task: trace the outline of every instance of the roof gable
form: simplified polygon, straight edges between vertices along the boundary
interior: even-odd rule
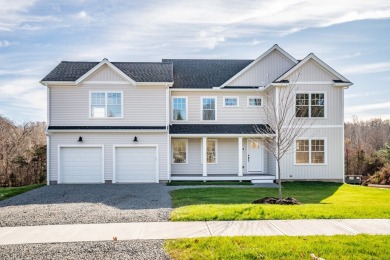
[[[350,81],[343,76],[328,65],[312,53],[311,53],[301,61],[274,81],[274,82],[278,82],[289,79],[291,76],[291,80],[296,81],[300,81],[300,73],[304,78],[303,74],[308,75],[316,76],[315,80],[319,81],[323,76],[322,80],[327,80],[340,81],[350,83]],[[329,78],[325,79],[327,78],[323,75],[329,75]],[[310,73],[309,70],[313,70]],[[322,75],[319,74],[322,72]]]
[[[105,65],[101,67],[88,77],[84,80],[87,81],[111,81],[121,81],[125,82],[127,80],[110,68],[109,66]]]
[[[298,61],[285,51],[276,44],[275,45],[265,52],[252,62],[236,74],[230,78],[219,87],[223,88],[227,86],[231,86],[231,84],[235,85],[240,83],[236,82],[233,81],[238,81],[239,78],[243,76],[247,73],[260,62],[264,61],[265,58],[270,56],[271,55],[275,56],[276,57],[279,53],[279,57],[280,57],[285,60],[290,64],[286,66],[290,69],[293,65],[297,64]],[[272,75],[273,78],[278,77],[277,73],[280,75],[281,72],[276,72],[275,75]],[[271,68],[276,67],[274,66],[265,68],[264,66],[264,70],[268,70]],[[264,85],[265,85],[270,82],[264,82],[263,86]],[[269,75],[271,71],[267,72],[269,73],[264,73]],[[271,77],[268,81],[272,81]],[[283,67],[278,68],[283,70]],[[268,66],[272,65],[268,64]],[[267,66],[266,63],[265,66]],[[260,85],[260,83],[257,84]],[[264,76],[266,75],[261,75]]]

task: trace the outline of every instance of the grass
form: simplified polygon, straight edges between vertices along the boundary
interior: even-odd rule
[[[0,201],[26,192],[34,189],[39,188],[45,185],[46,184],[33,184],[35,185],[30,185],[18,187],[14,187],[0,188]]]
[[[390,218],[390,190],[382,189],[376,189],[367,187],[333,183],[303,182],[296,182],[292,183],[283,183],[283,197],[294,197],[300,201],[303,205],[267,205],[251,204],[254,200],[269,196],[277,196],[277,189],[269,188],[204,188],[176,190],[171,192],[173,205],[175,209],[172,211],[170,219],[174,221],[228,220],[284,219],[340,219],[349,218],[353,219],[364,218]]]
[[[289,237],[285,236],[267,237],[219,237],[171,240],[165,241],[164,247],[167,253],[174,259],[286,259],[311,259],[310,254],[326,259],[390,259],[390,236],[372,235],[361,235],[351,236],[340,235],[336,236],[311,236]]]
[[[234,185],[232,186],[239,185],[237,186],[244,185],[254,185],[250,182],[238,182],[220,181],[210,181],[206,182],[200,181],[173,181],[169,183],[168,182],[167,186],[184,186],[203,185]]]

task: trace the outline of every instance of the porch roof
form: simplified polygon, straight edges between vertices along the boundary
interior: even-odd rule
[[[170,134],[274,134],[274,131],[266,124],[175,124],[170,126],[169,131]]]

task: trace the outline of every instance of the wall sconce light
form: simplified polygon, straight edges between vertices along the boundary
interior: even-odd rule
[[[83,142],[83,138],[81,136],[79,137],[77,142]]]
[[[136,135],[133,140],[133,142],[138,142],[138,139]]]

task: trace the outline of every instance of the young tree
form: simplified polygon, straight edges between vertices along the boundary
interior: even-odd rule
[[[264,148],[275,158],[277,166],[278,182],[278,189],[279,199],[282,199],[281,160],[287,153],[291,151],[297,138],[305,133],[312,123],[309,116],[309,99],[304,96],[296,98],[296,95],[309,95],[307,94],[297,94],[298,89],[296,85],[285,82],[278,86],[273,86],[266,94],[264,110],[267,120],[266,133],[275,133],[275,137],[265,138],[263,140]],[[320,115],[323,111],[319,108],[318,111],[312,109],[311,113]],[[264,130],[256,129],[256,132],[260,134],[264,134]]]

